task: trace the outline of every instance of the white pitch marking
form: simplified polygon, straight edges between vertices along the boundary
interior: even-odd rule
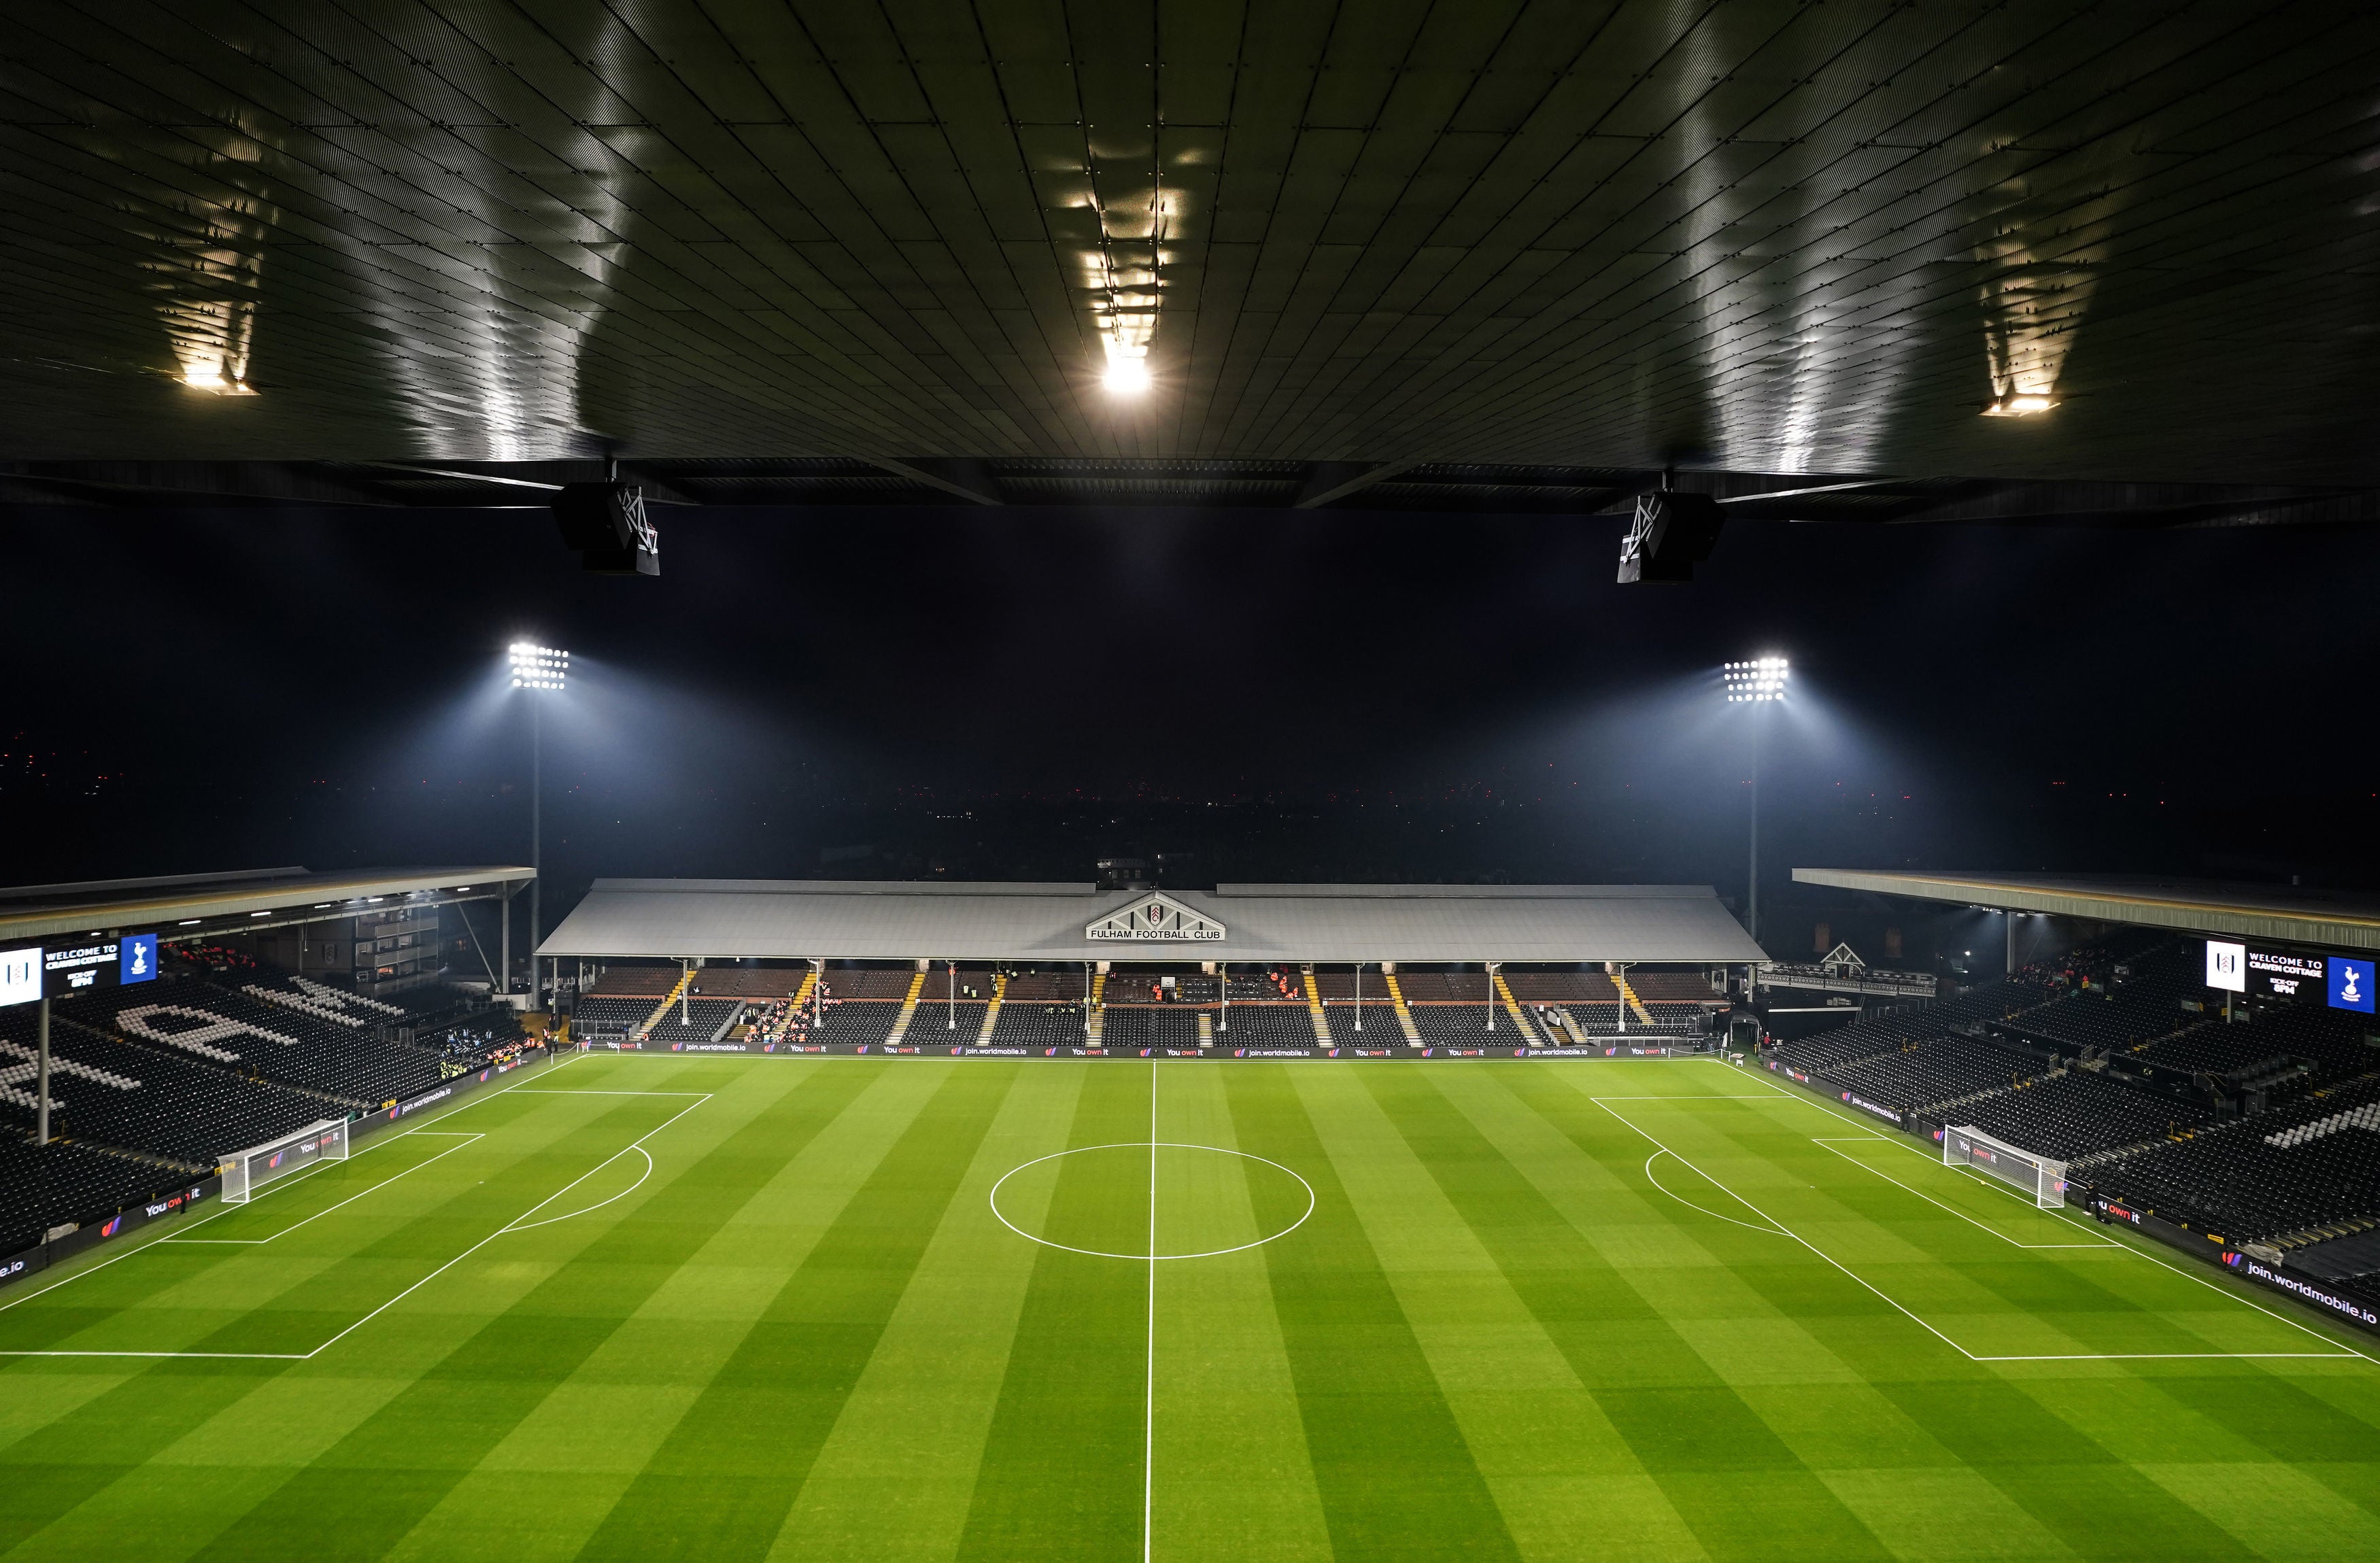
[[[1790,1236],[1791,1234],[1772,1226],[1758,1226],[1708,1209],[1684,1198],[1661,1184],[1652,1170],[1652,1163],[1661,1156],[1670,1154],[1664,1149],[1656,1151],[1645,1159],[1645,1171],[1647,1180],[1656,1188],[1678,1203],[1706,1215],[1759,1232],[1770,1235]]]
[[[606,1199],[588,1207],[533,1222],[516,1222],[504,1230],[510,1231],[519,1231],[577,1218],[601,1208],[633,1193],[650,1178],[656,1168],[650,1154],[639,1145],[626,1147],[590,1171],[589,1176],[632,1151],[644,1158],[645,1169],[633,1183]]]
[[[1745,1197],[1678,1154],[1654,1135],[1608,1106],[1601,1098],[1588,1097],[1608,1113],[1721,1190],[1785,1235],[1864,1288],[1964,1357],[1976,1363],[2011,1361],[2096,1361],[2154,1356],[2159,1360],[2225,1360],[2274,1357],[2343,1359],[2362,1356],[2361,1352],[2339,1351],[2329,1352],[2277,1353],[2216,1352],[2149,1354],[2095,1353],[2015,1355],[1987,1355],[1972,1352],[1948,1335],[1766,1212]]]
[[[2,1312],[78,1280],[173,1239],[164,1231],[154,1237],[132,1242],[109,1258],[0,1303]],[[436,1110],[436,1116],[424,1121],[425,1124],[443,1121],[460,1112],[520,1089],[526,1084],[526,1077],[522,1081],[480,1094]],[[297,1186],[331,1163],[318,1161],[313,1168],[285,1180],[279,1180],[248,1203],[251,1205],[275,1192]],[[438,1133],[422,1126],[405,1130],[399,1134],[373,1140],[366,1145],[363,1150],[350,1153],[349,1162],[413,1134]],[[188,1231],[229,1213],[233,1206],[225,1206],[178,1230]],[[552,1068],[561,1068],[577,1060],[573,1057]],[[537,1078],[552,1072],[552,1069],[540,1070]],[[1,1356],[29,1353],[0,1351]]]
[[[443,1150],[418,1164],[368,1187],[293,1224],[280,1231],[260,1239],[220,1239],[182,1236],[169,1236],[160,1241],[166,1243],[243,1245],[264,1245],[369,1194],[380,1191],[452,1154],[468,1147],[470,1142],[484,1138],[483,1132],[419,1132],[443,1137],[457,1137],[462,1143]],[[238,1206],[227,1206],[210,1215],[204,1221],[210,1221]]]
[[[1090,1256],[1141,1261],[1201,1259],[1241,1252],[1274,1242],[1293,1232],[1316,1210],[1318,1199],[1310,1183],[1290,1168],[1256,1154],[1234,1149],[1182,1142],[1148,1142],[1153,1162],[1157,1148],[1197,1149],[1259,1161],[1278,1169],[1299,1181],[1310,1196],[1306,1210],[1288,1227],[1252,1242],[1219,1250],[1180,1254],[1134,1254],[1075,1248],[1026,1231],[1008,1220],[997,1205],[997,1193],[1007,1180],[1040,1163],[1076,1154],[1107,1149],[1141,1149],[1145,1143],[1122,1142],[1104,1145],[1073,1147],[1023,1163],[1006,1172],[994,1184],[989,1197],[994,1217],[1020,1237],[1042,1245]]]
[[[1870,1172],[2019,1248],[2032,1250],[2113,1249],[2123,1246],[2111,1241],[2062,1243],[2036,1243],[2021,1242],[1873,1166],[1835,1148],[1837,1143],[1884,1143],[1884,1136],[1872,1134],[1860,1136],[1812,1136],[1812,1143],[1821,1145],[1852,1164]]]
[[[0,1357],[100,1356],[135,1358],[157,1358],[197,1357],[269,1360],[307,1361],[319,1355],[357,1329],[360,1327],[498,1238],[515,1231],[529,1230],[517,1224],[581,1183],[631,1148],[643,1152],[643,1142],[662,1131],[710,1099],[713,1094],[669,1091],[647,1092],[600,1091],[557,1091],[553,1092],[530,1092],[526,1094],[651,1096],[656,1097],[693,1097],[698,1098],[631,1144],[528,1208],[505,1226],[483,1238],[334,1335],[308,1352],[302,1353],[243,1352],[205,1352],[183,1351],[108,1351],[57,1350],[28,1351],[0,1351]],[[638,1183],[612,1199],[622,1197],[645,1181],[640,1178]],[[71,1280],[91,1272],[86,1271],[67,1278]],[[587,1211],[571,1212],[570,1216],[584,1215]],[[151,1244],[130,1252],[144,1252]],[[535,1222],[528,1226],[541,1226],[547,1222]],[[650,1171],[650,1152],[646,1156]],[[129,1252],[117,1258],[130,1257]],[[588,1209],[601,1208],[601,1204]],[[0,1307],[15,1305],[13,1302]],[[468,1108],[472,1103],[460,1104]],[[16,1299],[19,1302],[30,1299]]]
[[[1147,1313],[1145,1353],[1144,1434],[1144,1563],[1149,1563],[1152,1549],[1153,1483],[1154,1334],[1158,1254],[1157,1230],[1158,1104],[1157,1100],[1158,1061],[1151,1058],[1150,1094]]]
[[[2211,1278],[2182,1267],[2143,1245],[2149,1240],[2128,1241],[2119,1234],[2116,1240],[2126,1251],[2273,1318],[2329,1345],[2337,1346],[2352,1355],[2380,1366],[2380,1359],[2346,1342],[2334,1339],[2304,1323],[2255,1301],[2252,1297],[2223,1287]],[[1876,1133],[1863,1121],[1836,1111],[1825,1102],[1788,1090],[1758,1073],[1750,1077],[1767,1087],[1773,1097],[1803,1104],[1867,1131],[1874,1137],[1894,1143],[1888,1137]],[[1935,1160],[1912,1145],[1904,1148],[1933,1165]],[[2060,1218],[2078,1225],[2080,1218],[2063,1208],[2057,1213]]]

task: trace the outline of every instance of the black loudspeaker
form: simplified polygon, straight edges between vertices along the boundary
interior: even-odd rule
[[[659,576],[658,534],[648,519],[640,488],[628,484],[601,482],[565,484],[552,508],[565,544],[581,554],[583,569],[596,574]]]
[[[1691,581],[1694,565],[1706,559],[1717,542],[1723,519],[1718,504],[1712,496],[1663,490],[1638,495],[1633,524],[1621,550],[1617,580],[1621,584],[1643,583],[1680,584]]]

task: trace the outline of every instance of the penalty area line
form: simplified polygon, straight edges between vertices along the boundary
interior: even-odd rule
[[[1972,1362],[2152,1360],[2237,1360],[2275,1358],[2339,1360],[2362,1358],[2363,1354],[2349,1349],[2317,1352],[2066,1353],[1989,1355],[1975,1353],[1749,1200],[1668,1146],[1656,1136],[1598,1100],[1596,1104],[1630,1129],[1731,1197],[1761,1219]]]
[[[188,1235],[168,1235],[160,1241],[165,1243],[255,1246],[269,1243],[370,1194],[382,1190],[487,1136],[481,1132],[409,1131],[406,1136],[392,1137],[391,1143],[417,1133],[442,1137],[455,1137],[460,1142],[419,1163],[369,1186],[266,1237],[255,1239],[192,1237]],[[203,1225],[244,1206],[231,1206],[217,1210],[191,1228]]]
[[[2155,1240],[2129,1237],[2124,1228],[2112,1228],[2109,1234],[2119,1247],[2144,1260],[2274,1319],[2348,1354],[2380,1366],[2380,1358],[2312,1327],[2210,1277],[2180,1266],[2146,1245]],[[1815,1109],[1834,1119],[1863,1130],[1866,1136],[1897,1145],[1899,1140],[1875,1131],[1868,1123],[1838,1111],[1823,1100],[1791,1090],[1760,1073],[1750,1073],[1753,1081],[1767,1087],[1772,1097]],[[2082,1218],[2066,1206],[2055,1213],[2063,1220],[2082,1230]],[[1900,1147],[1936,1166],[1934,1158],[1913,1145]]]
[[[2110,1240],[2081,1242],[2035,1243],[2021,1242],[1951,1206],[1835,1147],[1838,1143],[1864,1143],[1870,1140],[1882,1141],[1881,1135],[1839,1137],[1811,1136],[1812,1143],[1827,1149],[1851,1164],[1871,1173],[2018,1248],[2029,1250],[2119,1249],[2123,1246]]]
[[[193,1358],[309,1362],[499,1238],[551,1222],[521,1223],[633,1149],[645,1157],[648,1173],[626,1190],[583,1210],[551,1218],[559,1221],[599,1209],[640,1187],[652,1169],[651,1157],[643,1144],[710,1099],[713,1093],[661,1092],[568,1092],[533,1093],[574,1095],[691,1096],[697,1098],[638,1138],[440,1266],[306,1352],[233,1352],[193,1351],[107,1351],[61,1349],[0,1350],[0,1358],[57,1357]],[[110,1264],[157,1245],[152,1242],[105,1262]],[[54,1286],[0,1306],[8,1307],[55,1290]],[[106,1266],[102,1264],[55,1284],[62,1285]]]

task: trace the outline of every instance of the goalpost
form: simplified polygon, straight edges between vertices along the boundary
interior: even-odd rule
[[[1943,1159],[1946,1167],[1967,1167],[1989,1174],[2032,1195],[2037,1208],[2057,1209],[2065,1203],[2067,1163],[2027,1151],[1971,1127],[1946,1127],[1943,1136]]]
[[[249,1149],[228,1154],[219,1158],[223,1185],[221,1197],[225,1204],[245,1203],[265,1184],[323,1160],[346,1160],[349,1143],[347,1123],[342,1120],[325,1120]]]

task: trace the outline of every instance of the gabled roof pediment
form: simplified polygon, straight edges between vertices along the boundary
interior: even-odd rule
[[[1220,942],[1226,936],[1222,924],[1162,892],[1153,892],[1090,922],[1084,930],[1087,941],[1170,942]]]

